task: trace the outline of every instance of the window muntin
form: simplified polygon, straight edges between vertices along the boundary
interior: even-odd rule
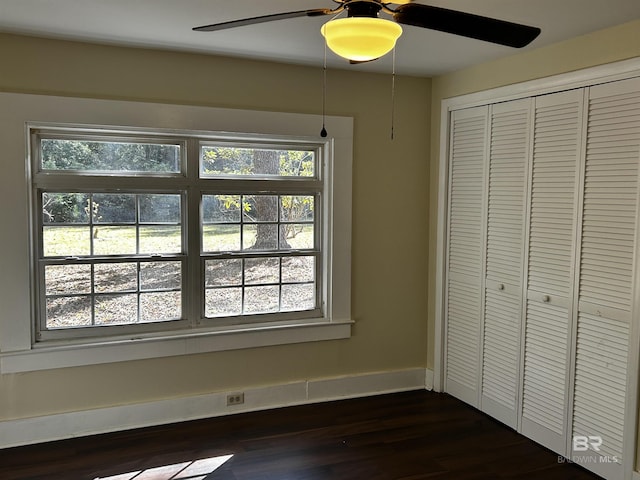
[[[87,256],[91,255],[176,254],[182,252],[182,193],[114,193],[58,192],[45,190],[40,192],[41,196],[43,231],[42,235],[43,257]]]
[[[40,270],[43,276],[44,300],[41,328],[47,331],[99,326],[134,325],[182,319],[182,272],[184,268],[182,207],[184,192],[171,193],[95,192],[64,192],[39,190],[42,218]],[[160,261],[149,257],[173,255],[180,259],[176,261]]]
[[[72,168],[52,167],[52,148],[109,151],[109,136],[102,132],[96,141],[89,132],[57,129],[54,133],[34,130],[34,192],[37,206],[35,248],[38,254],[39,319],[36,339],[106,336],[115,327],[114,334],[203,327],[219,325],[322,317],[322,234],[321,214],[323,187],[319,170],[320,146],[279,143],[273,149],[258,141],[252,149],[246,140],[237,149],[243,157],[243,171],[230,173],[228,161],[225,174],[197,168],[206,164],[205,153],[213,151],[211,141],[190,136],[150,140],[114,134],[113,151],[151,152],[174,147],[177,164],[166,169],[141,166],[139,159],[130,163],[138,165],[129,170],[120,166],[127,163],[118,156],[112,168],[102,156],[78,169],[77,162],[67,159]],[[234,144],[221,142],[229,150]],[[186,213],[199,211],[198,217]],[[42,161],[48,147],[48,158]]]
[[[181,319],[182,313],[182,261],[152,261],[145,261],[73,263],[44,264],[45,302],[45,329],[50,330],[113,325],[132,325],[150,322],[162,322]]]
[[[209,318],[253,314],[260,314],[277,312],[312,311],[318,308],[316,260],[316,255],[276,255],[278,256],[213,259],[205,259],[205,317]]]
[[[235,252],[252,250],[267,251],[278,251],[312,249],[316,248],[315,207],[317,198],[313,195],[233,194],[224,195],[202,195],[202,250],[206,253],[231,251]]]
[[[205,303],[204,316],[208,318],[296,311],[312,311],[319,309],[317,288],[320,275],[318,258],[320,254],[315,214],[318,195],[280,195],[268,193],[255,194],[204,194],[201,201],[202,217],[202,242],[205,276]]]

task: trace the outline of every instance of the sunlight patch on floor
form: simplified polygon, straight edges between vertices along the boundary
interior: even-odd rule
[[[233,457],[233,455],[226,455],[162,466],[105,477],[97,477],[93,480],[203,480],[210,474],[216,470]]]

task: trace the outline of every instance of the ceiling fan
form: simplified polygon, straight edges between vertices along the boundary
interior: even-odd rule
[[[321,8],[279,13],[230,21],[195,27],[194,31],[209,32],[279,20],[301,17],[335,16],[346,11],[346,18],[335,18],[326,23],[321,30],[330,49],[339,55],[356,63],[377,59],[392,50],[402,31],[400,24],[409,25],[435,30],[516,48],[522,48],[534,40],[541,33],[539,28],[445,8],[415,3],[410,0],[331,0],[338,4],[335,8]],[[378,16],[381,12],[390,16],[392,21]]]

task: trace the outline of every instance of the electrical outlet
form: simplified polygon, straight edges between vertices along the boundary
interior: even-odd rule
[[[235,394],[231,394],[227,395],[227,406],[231,406],[243,404],[244,402],[244,393],[233,393]]]

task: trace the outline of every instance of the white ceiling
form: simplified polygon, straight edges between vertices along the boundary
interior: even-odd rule
[[[59,38],[207,53],[318,66],[323,64],[324,42],[318,30],[330,17],[288,19],[216,32],[192,32],[191,27],[248,17],[315,8],[333,8],[337,5],[331,0],[0,0],[0,31]],[[541,27],[542,33],[527,49],[531,49],[640,18],[640,0],[419,0],[419,2]],[[401,74],[431,76],[515,53],[513,49],[411,26],[405,26],[396,50],[396,71]],[[388,73],[391,69],[391,55],[367,64],[351,65],[329,52],[327,60],[329,67]]]

